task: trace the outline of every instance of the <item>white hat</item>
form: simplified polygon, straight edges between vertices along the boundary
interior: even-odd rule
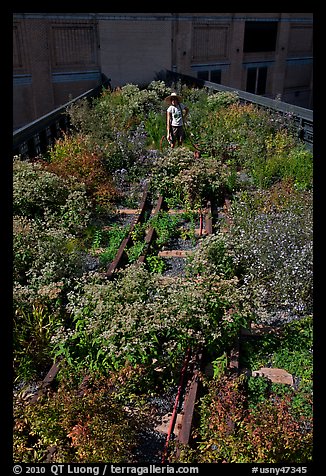
[[[165,101],[171,104],[172,99],[176,99],[180,102],[181,101],[181,97],[179,96],[174,92],[172,92],[171,95],[167,96],[165,99]]]

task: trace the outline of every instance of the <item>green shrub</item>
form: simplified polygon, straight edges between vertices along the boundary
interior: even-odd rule
[[[259,156],[253,156],[251,161],[248,163],[250,172],[252,175],[255,185],[264,189],[271,187],[275,183],[284,180],[291,180],[297,189],[302,190],[308,190],[312,188],[313,171],[312,152],[300,143],[289,133],[287,129],[283,129],[266,137],[265,141],[266,149],[266,153]]]
[[[126,360],[133,364],[150,363],[153,358],[158,360],[158,364],[167,370],[170,375],[188,346],[205,345],[209,352],[230,344],[248,317],[240,295],[237,290],[237,280],[223,280],[215,276],[203,279],[198,278],[186,280],[176,278],[173,284],[160,281],[160,276],[147,271],[143,265],[135,265],[119,272],[119,278],[113,282],[103,282],[104,278],[95,275],[84,277],[75,292],[70,293],[68,307],[73,319],[72,329],[60,329],[55,338],[57,355],[64,355],[71,365],[82,365],[91,370],[98,370],[102,372],[123,366]]]
[[[87,192],[89,196],[98,206],[110,208],[117,197],[118,193],[114,186],[112,176],[107,172],[102,154],[97,149],[93,148],[89,140],[80,134],[72,135],[65,134],[63,138],[58,139],[55,144],[48,153],[50,162],[47,166],[47,169],[63,177],[72,176],[84,183]]]
[[[39,399],[36,403],[29,405],[17,396],[15,400],[14,414],[15,422],[13,438],[13,456],[14,462],[25,463],[38,463],[43,462],[50,447],[56,446],[52,461],[58,463],[97,463],[101,462],[124,463],[134,461],[133,451],[136,445],[139,426],[137,415],[129,413],[123,403],[119,403],[116,398],[115,383],[116,378],[106,379],[99,377],[88,384],[89,388],[82,397],[79,390],[70,382],[62,383],[56,392],[47,394]]]
[[[23,284],[31,284],[38,287],[52,283],[68,277],[80,274],[83,270],[83,264],[82,255],[79,242],[75,235],[71,234],[63,228],[57,228],[47,227],[47,223],[23,219],[25,218],[15,217],[14,222],[14,255],[13,268],[14,280]]]
[[[227,168],[218,160],[211,157],[204,157],[197,159],[192,152],[186,146],[168,150],[164,157],[158,158],[152,168],[152,172],[151,185],[152,189],[163,195],[166,199],[191,210],[196,210],[206,206],[206,201],[213,196],[218,204],[229,190],[230,178],[234,172],[231,167]]]
[[[16,308],[13,323],[14,370],[15,374],[15,380],[21,382],[27,382],[33,379],[37,379],[39,375],[50,368],[52,362],[50,357],[51,341],[52,336],[61,321],[57,315],[40,302],[31,305],[31,309]],[[51,291],[54,292],[54,286]],[[59,285],[58,289],[60,293]]]
[[[291,396],[285,396],[281,398],[274,396],[267,400],[261,401],[255,408],[247,409],[243,377],[233,378],[223,376],[208,383],[208,392],[201,400],[199,412],[200,426],[196,436],[196,445],[193,450],[183,449],[179,462],[216,463],[277,463],[282,464],[303,463],[312,462],[312,451],[313,435],[311,429],[311,420],[306,421],[294,414],[291,408]]]
[[[302,317],[312,313],[313,294],[312,263],[312,192],[296,192],[290,197],[287,191],[277,188],[280,195],[275,202],[275,191],[259,191],[251,193],[241,193],[233,200],[230,215],[231,224],[224,236],[227,243],[228,252],[232,258],[237,273],[242,280],[243,286],[252,300],[253,313],[261,322],[274,320],[280,323],[284,320]]]
[[[261,367],[265,367],[269,366],[286,370],[293,376],[295,385],[295,390],[291,387],[284,385],[272,384],[270,387],[267,382],[261,379],[251,378],[248,381],[248,400],[250,407],[255,406],[257,402],[265,399],[267,390],[272,391],[274,395],[282,396],[287,393],[292,394],[292,411],[302,417],[311,418],[312,414],[313,377],[312,373],[313,367],[313,324],[311,315],[307,317],[285,324],[277,335],[268,335],[259,337],[254,342],[243,342],[242,363],[243,366],[252,370],[257,370]]]
[[[72,176],[63,178],[45,169],[43,164],[37,162],[33,163],[15,158],[13,168],[13,212],[14,216],[26,217],[33,220],[44,221],[42,226],[49,227],[53,226],[57,227],[60,226],[72,233],[80,233],[88,225],[91,214],[91,204],[87,196],[84,185]]]

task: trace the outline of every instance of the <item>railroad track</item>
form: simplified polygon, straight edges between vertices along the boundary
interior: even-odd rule
[[[188,348],[185,352],[184,361],[183,361],[173,407],[170,412],[162,417],[162,425],[157,426],[155,430],[165,434],[165,441],[161,449],[161,464],[169,462],[171,440],[175,448],[172,461],[177,461],[180,456],[180,448],[192,444],[192,433],[195,420],[195,406],[198,401],[201,390],[200,375],[203,365],[205,349],[192,349]],[[155,209],[147,187],[145,188],[139,209],[128,211],[135,215],[130,226],[128,236],[122,241],[114,259],[107,268],[104,274],[109,280],[117,275],[117,271],[127,264],[127,250],[133,243],[132,233],[137,224],[145,223],[148,218],[156,215],[163,210],[172,213],[178,213],[174,210],[168,210],[163,196],[157,198]],[[229,370],[238,374],[245,371],[248,375],[268,378],[272,381],[292,385],[293,380],[289,374],[281,369],[258,369],[254,372],[250,372],[246,369],[240,369],[240,356],[241,340],[250,337],[262,335],[262,333],[271,332],[276,330],[253,326],[248,329],[244,329],[240,332],[234,347],[228,356]],[[204,209],[198,215],[199,226],[196,231],[199,236],[208,235],[213,232],[216,212],[209,201]],[[28,399],[31,404],[35,403],[44,392],[51,387],[60,369],[63,360],[58,360],[52,365],[36,392]],[[145,263],[147,254],[155,241],[156,235],[154,227],[149,227],[145,236],[145,246],[141,255],[136,263]],[[189,252],[176,249],[172,250],[158,250],[158,256],[165,257],[186,258]],[[44,461],[51,462],[56,450],[56,446],[51,446],[44,457]],[[88,385],[89,376],[86,376],[79,387],[79,395],[82,397]],[[226,201],[224,209],[230,204]]]
[[[165,444],[162,448],[162,462],[167,461],[169,442],[172,436],[177,432],[177,440],[186,445],[190,437],[192,421],[198,386],[198,370],[200,366],[200,354],[189,348],[182,369],[176,398],[166,434]],[[126,213],[134,215],[129,230],[127,237],[123,239],[114,259],[108,266],[104,274],[106,278],[112,279],[117,275],[117,271],[125,266],[128,262],[127,251],[133,244],[133,232],[136,226],[146,222],[149,217],[157,215],[161,211],[167,211],[172,214],[183,213],[184,210],[168,210],[163,196],[159,196],[154,207],[147,185],[144,190],[139,208],[132,210],[119,210],[120,214]],[[64,359],[58,359],[51,367],[35,392],[29,396],[28,400],[30,404],[36,403],[39,399],[54,383]],[[197,235],[202,236],[213,232],[213,216],[210,201],[204,209],[200,211],[198,218],[199,225],[196,231]],[[156,234],[154,227],[149,227],[145,236],[145,245],[142,254],[137,260],[138,264],[144,263],[148,252],[155,242]],[[170,250],[168,251],[158,251],[158,256],[170,258],[185,258],[188,253],[178,250]],[[51,462],[56,450],[56,446],[51,446],[44,457],[44,461]],[[82,396],[87,388],[89,377],[85,376],[79,388],[79,395]]]

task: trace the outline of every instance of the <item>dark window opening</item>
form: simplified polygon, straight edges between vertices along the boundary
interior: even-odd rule
[[[256,68],[248,68],[247,73],[247,80],[246,91],[251,93],[255,93],[256,83]]]
[[[248,68],[247,73],[247,80],[246,91],[254,94],[261,95],[265,94],[266,90],[267,72],[267,67],[251,67],[253,68]]]
[[[198,71],[197,74],[197,78],[203,80],[208,81],[209,79],[209,72],[207,71]]]
[[[276,47],[277,30],[278,22],[270,21],[246,21],[245,24],[244,47],[244,52],[254,52],[271,51],[275,51]]]
[[[261,95],[265,94],[266,90],[267,72],[267,67],[262,67],[258,68],[257,88],[257,90],[256,94]]]
[[[211,77],[210,81],[215,83],[219,83],[220,85],[221,81],[221,70],[214,70],[216,71],[211,71]]]
[[[209,81],[216,83],[221,83],[221,70],[213,70],[211,71],[198,71],[197,74],[197,78],[202,80]]]

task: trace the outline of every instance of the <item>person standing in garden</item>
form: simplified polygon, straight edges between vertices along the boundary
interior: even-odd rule
[[[181,98],[174,92],[165,98],[165,100],[169,105],[167,112],[167,139],[173,149],[176,144],[182,145],[185,135],[184,126],[184,122],[187,115],[189,111],[188,107],[181,102]]]

